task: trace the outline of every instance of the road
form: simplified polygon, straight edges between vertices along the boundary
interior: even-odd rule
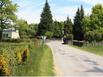
[[[48,42],[47,45],[50,46],[51,50],[52,49],[54,61],[54,65],[55,71],[57,76],[87,76],[85,77],[90,76],[95,76],[100,77],[98,76],[103,76],[103,57],[97,55],[84,51],[78,49],[71,46],[65,45],[62,44],[62,41],[50,41],[52,42]]]

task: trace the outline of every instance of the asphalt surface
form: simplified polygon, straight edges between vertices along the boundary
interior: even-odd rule
[[[95,77],[103,76],[103,57],[97,55],[84,51],[78,49],[67,45],[63,45],[62,42],[63,41],[51,41],[47,43],[48,47],[49,45],[50,47],[51,48],[53,53],[54,63],[55,72],[57,76],[87,76],[85,77],[90,76],[94,76],[92,77],[97,76]]]

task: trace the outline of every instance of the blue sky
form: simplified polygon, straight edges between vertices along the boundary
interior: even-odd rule
[[[48,0],[49,4],[50,5],[54,21],[55,20],[62,21],[66,20],[67,15],[68,16],[73,20],[74,17],[78,7],[82,6],[80,5],[82,4],[84,8],[85,12],[86,15],[91,13],[91,9],[95,4],[99,3],[103,4],[103,0]],[[17,13],[16,13],[19,19],[24,19],[29,23],[39,23],[40,21],[40,15],[43,9],[45,2],[45,0],[11,0],[14,2],[12,3],[17,3],[19,5]]]

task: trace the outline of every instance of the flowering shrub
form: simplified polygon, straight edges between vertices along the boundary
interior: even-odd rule
[[[26,61],[29,55],[29,49],[25,48],[26,49],[22,48],[24,49],[18,49],[17,47],[16,54],[16,58],[18,62],[18,64],[21,64]]]
[[[11,75],[9,65],[9,60],[5,57],[2,55],[0,55],[0,75],[3,76],[10,76]]]
[[[17,49],[16,55],[17,63],[20,64],[22,59],[21,54],[22,53],[18,50]]]
[[[31,64],[32,62],[30,58],[30,50],[31,52],[34,47],[34,43],[0,43],[0,76],[15,76],[15,75],[19,76],[20,74],[19,73],[23,72],[24,66],[26,69],[26,66],[25,65],[29,63]]]

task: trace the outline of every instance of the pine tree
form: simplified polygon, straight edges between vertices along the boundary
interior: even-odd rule
[[[68,16],[67,19],[64,23],[64,35],[68,34],[72,34],[72,25],[71,18],[70,20]]]
[[[84,12],[83,5],[81,5],[80,15],[81,17],[81,22],[84,17]]]
[[[45,7],[43,9],[43,13],[42,11],[40,22],[38,26],[38,35],[45,35],[46,32],[52,32],[53,28],[53,21],[51,12],[50,7],[47,0],[46,0]]]
[[[84,13],[83,6],[81,4],[81,9],[79,11],[79,7],[76,13],[76,15],[74,21],[73,30],[74,40],[79,40],[80,41],[84,40],[84,35],[83,28],[82,21],[84,17]]]
[[[63,34],[62,29],[63,31],[63,23],[55,20],[54,22],[54,26],[53,37],[56,38],[62,38]]]

